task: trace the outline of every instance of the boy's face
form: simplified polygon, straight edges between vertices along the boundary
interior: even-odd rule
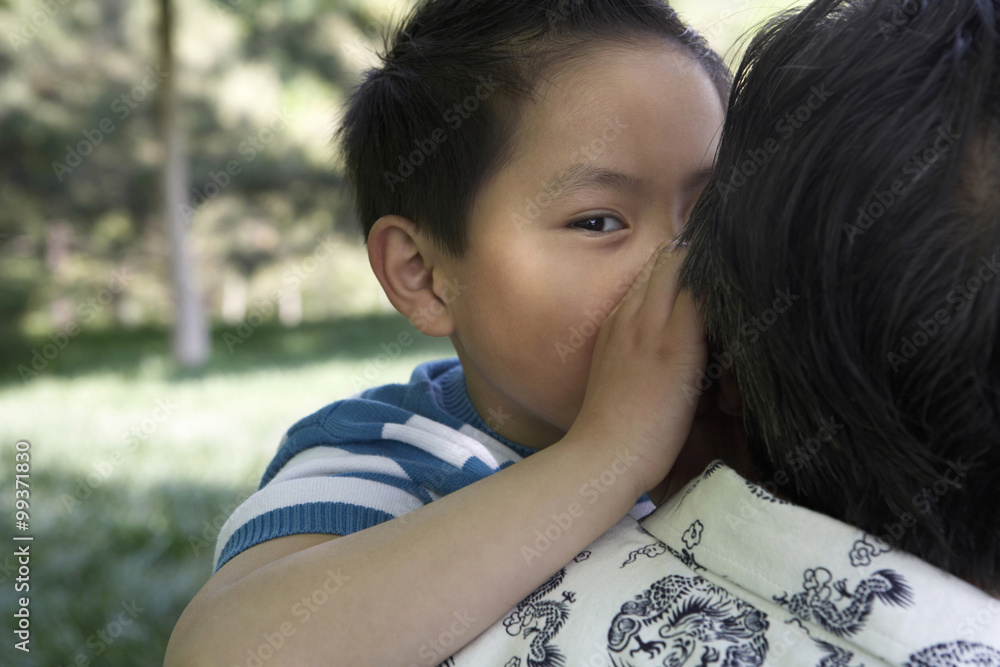
[[[701,66],[672,46],[652,44],[643,47],[597,48],[579,62],[552,73],[541,86],[539,102],[527,104],[512,158],[477,194],[470,221],[468,250],[462,260],[446,259],[440,268],[451,283],[449,310],[456,329],[451,337],[463,364],[470,396],[480,415],[500,434],[529,447],[540,448],[559,440],[575,419],[583,401],[596,334],[607,315],[616,307],[655,248],[679,234],[712,166],[724,112],[717,91]]]

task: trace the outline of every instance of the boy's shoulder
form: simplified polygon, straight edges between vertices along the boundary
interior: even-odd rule
[[[412,463],[438,465],[442,461],[458,469],[466,469],[485,475],[529,455],[530,451],[503,438],[489,429],[478,415],[466,391],[464,373],[457,357],[422,363],[415,368],[408,383],[382,385],[330,404],[295,423],[286,433],[262,480],[266,484],[290,461],[308,450],[327,451],[331,448],[358,455],[375,455]]]
[[[334,401],[296,422],[287,432],[286,440],[299,432],[319,429],[338,440],[341,434],[348,439],[356,439],[366,424],[373,426],[389,423],[404,424],[415,415],[455,426],[459,421],[449,413],[447,399],[456,400],[453,395],[465,392],[464,376],[458,358],[449,358],[420,363],[412,372],[409,382],[384,384],[364,390],[352,396]]]

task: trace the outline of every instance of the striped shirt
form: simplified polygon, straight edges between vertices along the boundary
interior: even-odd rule
[[[313,533],[347,535],[400,516],[507,467],[536,451],[495,434],[478,414],[467,393],[463,370],[457,358],[428,362],[415,368],[409,383],[386,385],[364,391],[357,397],[333,403],[295,424],[287,433],[265,473],[258,491],[239,506],[220,530],[215,552],[216,570],[244,550],[271,539],[296,534]],[[638,519],[654,508],[645,496],[631,512]]]

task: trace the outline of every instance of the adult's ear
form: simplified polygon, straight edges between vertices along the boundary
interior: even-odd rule
[[[434,272],[438,262],[439,254],[432,241],[418,231],[415,224],[409,219],[396,215],[387,215],[376,221],[368,235],[368,252],[370,264],[391,304],[424,334],[437,337],[450,336],[454,330],[454,323],[446,304],[434,291]]]

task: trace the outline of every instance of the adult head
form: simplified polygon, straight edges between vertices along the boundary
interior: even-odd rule
[[[803,10],[782,15],[755,37],[736,76],[715,174],[689,223],[690,250],[682,277],[704,301],[709,335],[735,373],[742,397],[746,438],[755,478],[775,484],[791,500],[859,527],[984,588],[1000,585],[1000,225],[1000,5],[996,0],[902,1],[817,0]]]

